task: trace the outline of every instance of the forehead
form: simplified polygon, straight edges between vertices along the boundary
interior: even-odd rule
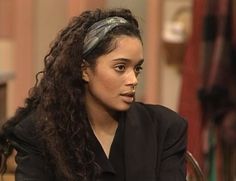
[[[141,41],[139,38],[131,36],[122,35],[120,36],[115,38],[111,45],[112,47],[111,51],[106,55],[115,56],[127,56],[133,59],[143,59],[143,46]]]
[[[115,38],[111,46],[111,51],[98,57],[95,61],[96,63],[94,64],[97,68],[103,66],[101,67],[106,66],[113,65],[120,62],[127,62],[131,65],[134,66],[138,64],[143,63],[144,58],[143,57],[143,46],[141,41],[139,38],[125,35],[121,35],[121,36]]]

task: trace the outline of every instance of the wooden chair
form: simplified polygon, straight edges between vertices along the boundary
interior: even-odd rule
[[[203,173],[201,168],[200,167],[198,163],[192,154],[188,151],[187,150],[186,155],[187,165],[189,165],[194,174],[193,177],[190,177],[186,180],[191,181],[206,181]]]

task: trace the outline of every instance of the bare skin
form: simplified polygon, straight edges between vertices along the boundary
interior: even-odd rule
[[[118,124],[114,116],[110,115],[110,113],[108,112],[102,112],[97,109],[97,107],[92,107],[87,110],[91,110],[88,113],[91,126],[96,137],[100,143],[107,157],[108,158],[109,158],[110,150]]]
[[[116,39],[116,46],[114,50],[107,54],[101,56],[96,60],[96,64],[94,68],[87,66],[83,71],[83,79],[87,82],[85,92],[85,102],[89,120],[94,133],[101,145],[107,157],[109,158],[110,150],[115,134],[116,130],[118,126],[118,114],[120,111],[124,111],[128,110],[131,104],[134,100],[135,93],[135,89],[138,82],[137,78],[142,68],[141,66],[143,62],[143,49],[141,41],[138,38],[126,36],[121,36]]]

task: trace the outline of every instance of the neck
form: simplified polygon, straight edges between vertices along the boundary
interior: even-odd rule
[[[85,102],[88,118],[90,123],[93,130],[93,132],[100,143],[107,157],[109,157],[110,150],[116,130],[118,126],[118,121],[117,123],[119,113],[116,111],[109,109],[93,96],[88,93],[88,90],[85,95]]]
[[[101,103],[96,103],[93,101],[86,99],[86,107],[88,118],[93,130],[97,132],[103,131],[104,132],[112,132],[116,129],[117,125],[118,117],[119,113],[115,111],[109,110],[109,109],[104,107]]]
[[[96,109],[96,107],[92,107],[94,108],[87,109],[88,114],[88,118],[93,129],[95,130],[99,129],[106,130],[104,129],[110,130],[113,126],[117,124],[117,117],[114,113],[114,115],[108,112],[103,112],[98,110],[100,109]]]

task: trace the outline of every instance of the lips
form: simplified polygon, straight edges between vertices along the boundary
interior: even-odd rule
[[[122,96],[126,96],[133,97],[135,96],[135,92],[129,92],[121,94]]]
[[[122,93],[121,95],[124,101],[124,102],[129,103],[133,102],[134,101],[135,93],[135,92],[125,92],[127,93]]]

